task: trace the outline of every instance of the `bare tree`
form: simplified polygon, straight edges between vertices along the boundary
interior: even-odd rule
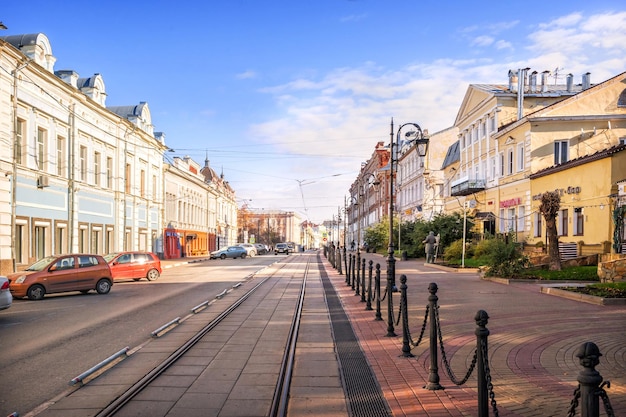
[[[548,240],[549,270],[562,270],[558,242],[556,219],[560,206],[560,194],[556,191],[551,192],[544,192],[541,197],[541,203],[538,209],[545,219],[546,227],[546,233]]]

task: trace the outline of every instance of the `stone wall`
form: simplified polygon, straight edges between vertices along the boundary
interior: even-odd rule
[[[605,254],[600,256],[598,264],[598,275],[601,282],[622,282],[626,281],[626,255],[618,254]]]

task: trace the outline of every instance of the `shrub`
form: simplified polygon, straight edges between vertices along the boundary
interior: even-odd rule
[[[453,242],[447,247],[446,247],[443,255],[444,259],[447,263],[459,263],[463,256],[463,240],[461,239]],[[465,258],[468,258],[472,256],[474,251],[474,246],[466,242],[466,248]]]
[[[510,277],[521,274],[524,269],[530,267],[530,262],[527,256],[523,255],[522,251],[520,246],[512,240],[507,243],[497,238],[494,242],[491,253],[488,257],[488,266],[489,268],[486,273],[487,276],[491,276]]]

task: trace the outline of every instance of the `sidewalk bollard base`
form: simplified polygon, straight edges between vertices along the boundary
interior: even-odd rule
[[[424,385],[424,389],[431,390],[441,390],[446,389],[438,383],[428,383],[425,387]]]

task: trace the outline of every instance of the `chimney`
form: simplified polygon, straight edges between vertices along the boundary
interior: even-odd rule
[[[566,91],[568,92],[572,92],[573,90],[573,73],[572,75],[571,73],[567,75],[566,80]]]
[[[582,89],[585,90],[589,89],[591,86],[590,76],[590,72],[586,72],[588,73],[583,74],[582,79]]]
[[[542,72],[541,77],[541,92],[543,93],[547,92],[548,88],[548,86],[547,79],[550,72],[551,71],[546,70]]]
[[[58,70],[60,71],[55,71],[55,75],[63,81],[68,84],[74,87],[75,88],[77,88],[77,82],[79,78],[79,74],[72,70]]]
[[[537,71],[533,71],[530,75],[529,78],[531,79],[529,80],[530,90],[528,90],[532,93],[536,93],[537,91]]]
[[[514,72],[510,69],[508,74],[509,80],[509,91],[513,91],[513,92],[517,91],[518,78],[517,73],[518,72]]]

